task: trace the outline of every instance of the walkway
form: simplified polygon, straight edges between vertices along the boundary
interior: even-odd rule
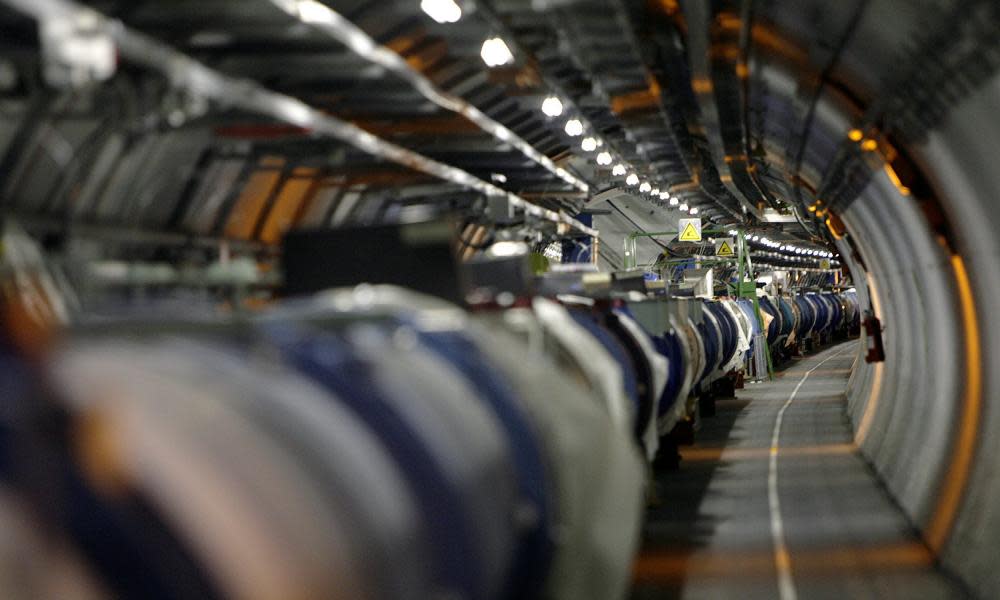
[[[908,522],[855,449],[845,410],[845,391],[858,342],[847,342],[798,361],[769,384],[750,384],[733,399],[717,401],[717,416],[704,421],[695,446],[681,448],[681,470],[657,473],[660,506],[649,513],[643,551],[635,566],[634,600],[764,598],[781,600],[867,598],[963,598],[953,583],[934,568],[931,556],[915,535]]]

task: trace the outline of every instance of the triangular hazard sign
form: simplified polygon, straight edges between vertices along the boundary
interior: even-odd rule
[[[717,256],[725,256],[729,257],[735,255],[727,240],[723,240],[716,253]]]
[[[691,222],[688,222],[686,226],[681,233],[679,237],[679,241],[700,241],[701,239],[700,233],[698,231]]]

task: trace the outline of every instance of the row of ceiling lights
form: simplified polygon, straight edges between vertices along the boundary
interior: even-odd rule
[[[793,259],[797,258],[791,254],[823,258],[828,258],[839,257],[839,255],[826,251],[815,249],[800,247],[790,244],[783,244],[757,234],[747,236],[747,241],[768,247],[789,254],[787,255]],[[774,253],[761,252],[760,255],[778,257],[783,255]],[[735,236],[739,233],[737,230],[729,230],[727,235]]]
[[[693,215],[698,214],[699,209],[680,202],[677,197],[672,197],[667,190],[662,191],[658,188],[654,188],[650,182],[643,180],[623,162],[619,162],[612,167],[611,175],[615,177],[624,177],[625,184],[630,187],[637,187],[639,194],[646,194],[664,201],[669,201],[669,205]],[[564,114],[564,103],[556,96],[548,96],[542,101],[541,110],[548,118],[558,118]],[[582,137],[586,129],[584,123],[578,118],[573,117],[566,121],[564,131],[570,137]],[[600,138],[590,136],[582,138],[581,149],[585,152],[592,153],[603,147],[605,143]],[[595,156],[595,162],[600,166],[604,167],[611,166],[615,161],[610,151],[602,150]]]
[[[787,253],[787,256],[777,253],[759,252],[759,256],[784,257],[793,260],[806,260],[806,257],[829,258],[838,257],[840,255],[821,250],[799,247],[789,244],[782,244],[756,234],[747,236],[748,241],[753,242]],[[729,230],[727,234],[734,237],[740,233],[736,230]],[[791,256],[793,254],[802,256]],[[838,261],[831,261],[835,263]]]
[[[637,174],[629,169],[624,163],[620,162],[612,167],[612,176],[625,178],[625,184],[630,187],[638,186],[639,193],[647,194],[664,201],[669,201],[669,206],[692,215],[698,214],[698,207],[690,207],[668,192],[655,188],[648,181],[641,181]],[[421,0],[421,9],[436,22],[443,24],[458,22],[462,15],[461,7],[453,0]],[[492,37],[483,42],[481,49],[481,57],[486,65],[491,68],[505,65],[514,61],[514,56],[502,38]],[[754,234],[749,239],[780,251],[801,255],[831,258],[834,254],[826,251],[797,247],[790,244],[782,244]],[[541,109],[544,114],[552,119],[563,115],[564,109],[563,102],[556,96],[548,96],[542,101]],[[582,120],[574,117],[566,121],[564,131],[570,137],[578,137],[583,135],[586,129]],[[580,149],[591,154],[603,146],[603,140],[589,135],[582,140]],[[599,166],[610,166],[614,161],[612,154],[606,150],[601,150],[594,159]],[[311,3],[307,0],[304,4]]]
[[[797,272],[806,272],[829,273],[837,270],[835,269],[826,269],[803,267],[790,267],[783,265],[775,265],[767,263],[757,263],[755,266],[755,270],[759,275],[768,270],[789,270]]]
[[[811,256],[815,256],[823,258],[831,258],[837,255],[828,251],[806,248],[788,244],[781,243],[759,235],[752,235],[747,238],[750,241],[785,253]]]
[[[664,201],[669,201],[669,206],[692,215],[698,214],[698,207],[690,207],[668,192],[655,188],[648,181],[641,181],[638,175],[623,163],[619,161],[612,169],[612,176],[625,178],[625,184],[630,187],[638,187],[639,194],[647,194]],[[458,22],[462,15],[461,7],[453,0],[421,0],[421,9],[438,23],[445,24]],[[491,37],[483,42],[480,55],[485,64],[491,68],[502,66],[514,61],[514,55],[501,37]],[[784,244],[754,234],[749,240],[791,254],[832,258],[835,254],[825,251],[799,247],[789,244]],[[557,118],[564,114],[564,103],[556,96],[548,96],[542,101],[541,110],[548,118]],[[574,117],[566,120],[564,131],[570,137],[580,137],[585,133],[586,127],[581,119]],[[589,135],[581,140],[581,148],[584,152],[593,153],[603,146],[603,140]],[[615,159],[608,150],[601,150],[594,159],[599,166],[611,166]],[[735,235],[736,231],[731,231],[730,235]]]
[[[667,192],[654,187],[651,183],[641,180],[634,170],[621,161],[612,167],[612,177],[624,177],[625,184],[630,187],[637,187],[639,193],[649,195],[660,200],[669,202],[669,206],[692,215],[697,215],[699,211],[698,207],[689,206]],[[491,68],[502,66],[514,62],[514,56],[505,42],[500,37],[491,37],[483,42],[480,55],[485,64]],[[421,9],[438,23],[455,23],[462,17],[461,7],[452,0],[421,0]],[[580,143],[581,150],[587,153],[597,152],[595,162],[602,167],[611,166],[615,161],[611,152],[606,149],[600,150],[604,145],[603,139],[593,136],[585,136]],[[565,109],[564,103],[558,96],[550,95],[543,100],[540,107],[543,114],[552,119],[563,116]],[[569,117],[564,124],[564,131],[570,138],[583,137],[588,127],[579,117]]]
[[[823,258],[817,257],[810,257],[798,255],[787,255],[779,253],[767,252],[763,252],[757,251],[750,256],[756,260],[766,258],[770,258],[779,259],[785,262],[817,262],[823,260]],[[830,259],[830,265],[839,266],[839,261]]]
[[[612,176],[625,178],[625,184],[630,187],[638,186],[639,193],[646,194],[664,201],[669,201],[669,206],[692,215],[697,215],[699,211],[698,207],[690,207],[668,192],[652,187],[651,183],[642,180],[623,163],[619,162],[612,169]],[[492,37],[483,42],[481,49],[481,58],[488,67],[498,67],[514,62],[514,56],[505,42],[500,37]],[[452,0],[421,0],[421,9],[439,23],[456,23],[462,16],[461,7]],[[831,258],[836,255],[827,251],[805,248],[770,240],[766,237],[752,235],[749,240],[786,253],[798,255],[825,258]],[[556,95],[546,97],[542,102],[541,109],[548,118],[557,118],[564,114],[564,104]],[[581,119],[574,117],[566,121],[564,131],[570,137],[580,137],[585,133],[586,127]],[[581,140],[581,148],[584,152],[593,153],[603,146],[603,140],[589,135]],[[594,159],[599,166],[610,166],[614,161],[612,154],[606,150],[601,150]],[[738,233],[734,230],[728,233],[734,236]],[[771,256],[781,256],[772,252]]]

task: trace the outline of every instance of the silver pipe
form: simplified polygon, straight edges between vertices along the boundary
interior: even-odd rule
[[[438,87],[422,73],[414,68],[396,52],[378,43],[360,28],[326,5],[322,4],[322,18],[303,19],[299,0],[270,0],[271,3],[290,15],[327,34],[341,43],[361,58],[387,69],[409,83],[428,100],[441,108],[462,115],[502,143],[511,145],[524,155],[578,190],[584,192],[589,191],[589,185],[552,161],[507,127],[496,121],[460,97],[449,93]]]
[[[163,72],[175,86],[195,95],[217,101],[221,104],[260,114],[337,139],[370,154],[487,195],[505,197],[513,207],[522,209],[529,215],[565,225],[593,237],[597,232],[565,214],[540,207],[458,168],[432,159],[378,137],[350,123],[317,110],[296,98],[272,91],[248,79],[239,79],[222,74],[176,50],[145,35],[130,29],[120,22],[69,0],[0,0],[15,9],[42,21],[49,19],[84,19],[104,30],[113,38],[121,54],[135,63]]]

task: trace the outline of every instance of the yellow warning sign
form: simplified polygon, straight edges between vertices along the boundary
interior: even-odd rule
[[[724,238],[715,240],[715,255],[721,257],[732,257],[735,255],[734,248],[735,244],[733,238]]]
[[[678,237],[679,241],[692,242],[697,242],[702,240],[701,225],[701,218],[694,218],[692,219],[679,219],[679,229],[680,233]]]

